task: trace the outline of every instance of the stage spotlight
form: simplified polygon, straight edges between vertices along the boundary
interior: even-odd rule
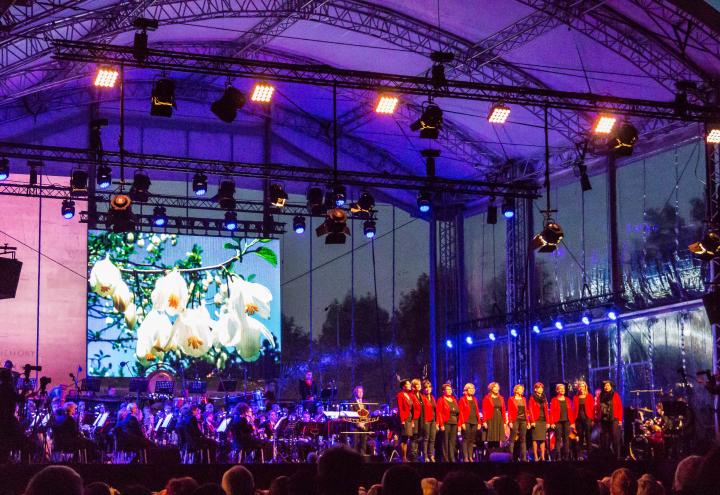
[[[174,81],[168,78],[160,78],[154,84],[151,95],[151,108],[150,115],[155,116],[170,117],[172,116],[173,108],[176,107],[175,96],[175,86]]]
[[[376,222],[373,220],[366,220],[363,225],[363,231],[365,236],[370,239],[374,238],[376,234]]]
[[[611,320],[612,321],[616,321],[618,318],[619,314],[618,310],[614,307],[612,307],[607,310],[606,314],[607,318]]]
[[[363,191],[356,203],[351,203],[350,208],[351,212],[356,213],[368,213],[374,208],[375,204],[375,200],[373,196],[369,193]]]
[[[617,156],[628,156],[632,155],[634,145],[638,139],[638,131],[633,125],[628,122],[623,122],[617,131],[607,143],[609,149]]]
[[[325,236],[325,244],[344,244],[346,240],[346,236],[350,235],[350,231],[346,224],[347,220],[347,215],[345,211],[339,208],[335,208],[328,210],[325,222],[316,228],[316,234],[318,237]]]
[[[75,214],[75,202],[69,199],[62,200],[61,215],[66,219],[72,219]]]
[[[271,101],[275,88],[271,85],[263,83],[256,83],[251,98],[253,102],[265,103],[269,103]]]
[[[147,56],[148,46],[148,37],[147,32],[148,30],[153,31],[158,28],[158,21],[155,19],[144,18],[140,17],[133,20],[133,27],[137,30],[134,36],[133,55],[136,60],[143,63]]]
[[[236,207],[236,202],[234,197],[235,189],[235,183],[231,180],[223,180],[220,184],[217,194],[215,198],[219,204],[222,209],[227,210],[234,210]]]
[[[110,166],[104,164],[98,165],[97,172],[96,181],[98,188],[102,189],[106,189],[111,185],[112,177],[112,171]]]
[[[539,234],[535,235],[531,242],[531,248],[545,253],[554,252],[558,247],[564,236],[564,233],[561,226],[551,219],[547,219],[544,230]]]
[[[376,113],[381,114],[392,115],[394,112],[399,102],[398,97],[389,95],[384,95],[379,98],[375,110]]]
[[[491,109],[488,115],[488,121],[493,124],[504,124],[507,120],[511,112],[511,108],[501,103],[497,103],[492,105]]]
[[[10,175],[10,170],[9,161],[7,158],[3,158],[1,159],[0,160],[0,181],[4,181],[8,179]]]
[[[343,207],[346,202],[346,189],[344,185],[335,184],[332,189],[332,196],[333,204],[337,207]]]
[[[303,234],[306,228],[306,222],[305,217],[301,216],[302,215],[298,215],[293,218],[293,230],[294,230],[296,234]]]
[[[285,206],[288,196],[281,184],[271,184],[269,190],[269,198],[270,206],[276,208],[282,208]]]
[[[70,179],[70,195],[77,195],[87,193],[88,187],[88,174],[85,170],[77,169],[72,171]]]
[[[708,131],[706,138],[706,142],[709,144],[720,144],[720,128],[713,128]]]
[[[532,329],[533,333],[537,334],[541,334],[540,333],[542,329],[542,326],[540,322],[536,322],[532,325]]]
[[[134,201],[141,202],[147,202],[149,198],[149,190],[151,182],[147,174],[141,171],[137,171],[134,176],[133,184],[130,190],[130,196]]]
[[[690,252],[705,261],[709,261],[716,257],[720,252],[720,233],[711,230],[706,232],[701,241],[692,244],[688,246]]]
[[[323,209],[324,199],[324,194],[322,189],[318,187],[310,187],[307,192],[306,196],[307,202],[307,207],[311,213],[316,215],[321,213]]]
[[[598,118],[594,127],[594,133],[606,135],[611,133],[614,127],[617,120],[616,117],[605,115],[600,115]]]
[[[237,230],[238,227],[237,214],[235,211],[226,211],[223,222],[223,228],[231,232]]]
[[[453,344],[452,340],[448,339],[447,339],[445,343],[447,348],[453,349]]]
[[[116,68],[100,66],[97,71],[94,81],[94,86],[104,88],[111,88],[115,87],[119,77],[119,72]]]
[[[519,334],[517,328],[515,327],[511,327],[510,330],[510,334],[513,338],[517,338]]]
[[[554,327],[558,330],[563,330],[564,326],[564,324],[561,318],[559,317],[557,317],[554,321],[553,323]]]
[[[466,344],[471,345],[472,345],[474,341],[472,336],[468,335],[465,339]]]
[[[36,186],[38,183],[38,169],[42,164],[36,161],[28,161],[29,171],[29,182],[28,180],[30,186]]]
[[[230,123],[234,121],[237,115],[237,111],[243,107],[246,102],[246,97],[241,91],[229,85],[225,89],[223,96],[211,104],[211,111],[221,120],[227,123]]]
[[[503,201],[502,206],[502,210],[503,216],[507,219],[512,219],[515,215],[515,206],[513,198],[509,197],[505,197]]]
[[[582,314],[581,318],[581,322],[585,325],[587,326],[591,324],[592,320],[592,316],[591,312],[588,310]]]
[[[158,227],[162,227],[166,225],[168,221],[168,217],[167,216],[165,207],[160,206],[156,206],[153,211],[152,220],[153,225]]]
[[[489,340],[494,342],[496,340],[496,336],[494,332],[490,332],[488,336]]]
[[[420,191],[417,196],[417,202],[418,208],[421,213],[426,213],[430,211],[432,202],[432,194],[428,191]]]
[[[134,230],[135,226],[135,219],[131,208],[132,202],[130,197],[124,194],[118,194],[111,199],[110,204],[110,208],[108,213],[107,226],[112,228],[113,232],[129,232]]]
[[[196,172],[193,178],[192,186],[194,192],[196,196],[204,196],[207,192],[208,183],[207,181],[207,177],[204,173],[200,172]]]
[[[488,224],[495,225],[497,222],[497,207],[494,203],[494,199],[489,203],[486,216],[486,223]]]
[[[410,129],[415,132],[420,130],[420,138],[427,139],[437,139],[439,135],[439,131],[442,126],[443,114],[439,106],[431,101],[430,100],[425,107],[419,119],[411,124]]]

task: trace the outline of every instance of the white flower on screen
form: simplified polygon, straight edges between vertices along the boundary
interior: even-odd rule
[[[137,241],[137,246],[139,247],[143,247],[145,246],[145,242],[144,239],[140,238]]]
[[[126,324],[129,329],[133,329],[137,321],[137,309],[135,303],[131,303],[124,309],[124,316]]]
[[[170,316],[176,316],[185,310],[188,302],[189,294],[187,285],[181,274],[177,271],[172,271],[158,279],[152,292],[151,297],[153,308],[158,311],[164,311]]]
[[[122,279],[116,287],[112,296],[113,302],[115,309],[119,312],[125,312],[126,308],[134,301],[134,294],[130,290],[126,283]]]
[[[156,246],[160,244],[161,242],[161,238],[157,235],[153,235],[151,239],[152,244],[156,245]]]
[[[155,249],[155,245],[151,243],[147,246],[146,250],[149,252],[153,252]]]
[[[105,258],[95,263],[91,270],[89,281],[92,291],[101,296],[110,299],[113,295],[117,286],[124,283],[120,271],[112,262],[107,255]]]
[[[269,341],[270,345],[274,346],[274,337],[267,327],[260,321],[251,316],[255,315],[265,318],[269,318],[272,295],[268,289],[260,284],[247,282],[237,276],[230,283],[230,297],[228,303],[228,313],[222,315],[218,324],[218,342],[225,346],[234,347],[242,359],[246,361],[253,361],[259,357],[262,347],[263,340]]]
[[[182,312],[173,325],[173,335],[174,341],[178,348],[185,354],[194,357],[201,357],[205,355],[213,344],[212,327],[212,321],[204,305],[194,308],[189,308]]]
[[[159,354],[169,349],[171,343],[172,333],[172,325],[167,315],[154,309],[147,314],[137,331],[137,335],[136,354],[138,358],[150,361],[155,360]]]
[[[219,292],[218,292],[214,295],[213,300],[213,301],[216,306],[220,306],[222,305],[224,300],[223,295]]]
[[[257,313],[261,317],[266,319],[270,317],[270,303],[272,300],[272,294],[268,288],[261,284],[257,283],[248,282],[239,277],[234,277],[230,282],[230,303],[231,309],[241,315],[245,314],[251,316]]]

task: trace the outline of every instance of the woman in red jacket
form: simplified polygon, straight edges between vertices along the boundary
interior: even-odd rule
[[[424,380],[422,383],[423,388],[421,401],[422,405],[421,425],[423,442],[422,447],[422,454],[425,462],[435,462],[435,443],[437,428],[437,412],[436,401],[432,394],[432,383],[428,380]]]
[[[569,460],[570,456],[570,442],[569,437],[571,428],[575,427],[575,414],[572,406],[572,402],[566,396],[566,386],[562,383],[556,384],[556,395],[551,401],[550,407],[551,427],[555,429],[555,451],[556,459]]]
[[[527,405],[524,395],[524,386],[518,383],[513,389],[513,397],[508,399],[508,418],[510,429],[509,451],[513,460],[518,459],[515,455],[515,448],[518,443],[520,447],[520,454],[519,459],[523,462],[527,461],[527,444],[526,439],[528,428],[528,424],[532,422],[532,417]]]
[[[599,419],[601,427],[601,448],[609,450],[611,444],[615,456],[620,460],[622,446],[621,442],[622,437],[621,432],[623,408],[620,396],[614,390],[612,382],[608,381],[604,381],[602,390],[599,399]]]
[[[492,382],[487,386],[488,393],[482,400],[483,424],[487,445],[487,452],[489,456],[491,449],[496,449],[505,438],[505,427],[507,420],[504,398],[500,394],[500,385],[496,382]]]
[[[464,393],[458,402],[460,412],[459,415],[459,423],[462,430],[463,442],[462,440],[463,462],[471,462],[473,458],[479,425],[482,424],[482,420],[480,411],[480,407],[477,400],[474,396],[475,392],[475,386],[471,383],[467,383],[464,387]]]
[[[420,403],[412,392],[411,384],[410,380],[405,379],[400,381],[401,390],[397,393],[398,408],[398,412],[401,425],[401,453],[403,462],[407,462],[407,457],[408,443],[417,434],[417,426],[421,411]]]
[[[580,380],[577,384],[578,392],[573,399],[573,408],[576,414],[576,418],[575,422],[578,438],[578,447],[585,450],[586,457],[590,451],[590,441],[595,413],[595,405],[593,396],[589,392],[586,381]]]
[[[547,422],[550,418],[547,400],[544,391],[544,386],[542,382],[536,382],[534,385],[534,393],[530,396],[529,404],[530,414],[532,418],[530,424],[532,431],[533,449],[534,461],[547,460],[546,455]],[[538,445],[540,448],[540,457],[538,457]]]
[[[459,420],[459,407],[458,402],[453,394],[452,387],[448,382],[442,385],[442,397],[437,400],[437,422],[439,430],[443,432],[443,445],[442,449],[444,462],[456,462],[458,424]]]

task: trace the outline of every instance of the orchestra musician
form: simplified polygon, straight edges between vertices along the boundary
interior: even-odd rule
[[[317,385],[313,380],[313,375],[312,371],[306,371],[304,380],[299,380],[298,387],[301,402],[302,401],[315,401],[318,397],[318,389]]]
[[[423,458],[425,462],[435,462],[435,448],[436,434],[438,429],[437,420],[437,405],[436,400],[432,394],[432,383],[428,380],[422,381],[422,394],[421,398],[422,408],[421,420],[423,444],[422,451]]]
[[[492,382],[487,386],[488,393],[483,399],[482,403],[483,423],[483,427],[485,431],[488,455],[491,450],[499,447],[501,441],[503,441],[505,436],[505,426],[507,423],[505,404],[505,400],[500,394],[500,385],[496,382]]]
[[[199,451],[210,450],[212,458],[214,456],[214,452],[217,446],[215,441],[204,436],[200,428],[200,423],[202,419],[201,411],[197,405],[184,405],[180,411],[180,418],[177,424],[177,429],[181,446],[194,451]]]
[[[535,461],[542,460],[547,460],[546,453],[547,422],[550,417],[547,400],[544,391],[544,384],[541,382],[535,382],[533,389],[533,393],[529,401],[529,405],[531,421],[530,426],[532,430],[532,434],[533,456]],[[540,457],[538,457],[538,445],[540,448]]]
[[[0,370],[0,462],[4,461],[6,456],[22,442],[23,435],[21,426],[15,415],[16,408],[21,398],[15,388],[13,376],[10,369],[6,367]]]
[[[595,414],[595,405],[593,396],[589,392],[588,386],[585,381],[581,380],[577,383],[578,392],[573,399],[573,408],[576,414],[575,422],[577,431],[579,448],[584,449],[587,455],[590,451],[590,443],[593,425],[593,421]]]
[[[66,402],[64,407],[58,408],[54,417],[52,426],[54,450],[61,452],[73,453],[79,450],[93,450],[93,444],[82,436],[79,426],[76,419],[77,405],[73,402]]]
[[[116,425],[116,435],[118,448],[123,451],[129,451],[142,450],[150,447],[151,443],[146,437],[141,426],[141,420],[144,418],[136,403],[129,403],[126,407],[126,416]]]
[[[611,446],[614,454],[617,459],[621,459],[622,439],[621,433],[623,414],[623,408],[621,399],[619,395],[615,390],[611,381],[607,380],[602,383],[602,389],[600,393],[598,409],[601,429],[601,448],[609,450]]]
[[[555,431],[555,454],[557,459],[565,460],[569,460],[570,456],[570,428],[574,428],[575,424],[575,413],[571,401],[565,396],[566,388],[564,383],[558,383],[555,388],[556,396],[551,400],[550,409],[550,425]]]
[[[233,441],[233,448],[241,452],[246,456],[252,453],[258,455],[261,445],[257,437],[254,414],[251,407],[247,404],[243,403],[236,406],[233,412],[229,429],[232,435]]]
[[[368,437],[366,424],[358,423],[353,430],[361,433],[354,435],[354,448],[362,455],[367,455],[367,443]],[[367,409],[363,402],[364,394],[364,389],[362,385],[357,385],[353,390],[353,400],[349,406],[352,411],[358,412]]]
[[[416,434],[420,415],[420,405],[418,399],[412,392],[412,388],[411,381],[407,379],[400,380],[400,390],[397,395],[398,409],[398,413],[401,425],[401,452],[402,462],[408,462],[408,445]]]
[[[462,433],[462,444],[463,462],[472,462],[479,427],[482,423],[481,410],[477,400],[474,396],[475,392],[475,386],[471,383],[466,383],[463,390],[463,396],[458,400],[459,414],[459,422]]]
[[[512,459],[516,461],[515,448],[518,443],[520,452],[519,459],[522,462],[527,461],[527,442],[526,440],[528,428],[528,424],[532,422],[532,418],[524,393],[524,386],[518,383],[513,389],[513,395],[508,401],[508,419],[510,428],[509,451]]]
[[[454,397],[451,384],[445,383],[442,387],[442,396],[437,402],[437,421],[439,430],[443,432],[443,442],[442,449],[444,462],[456,462],[457,443],[457,439],[459,416],[459,407],[457,399]]]

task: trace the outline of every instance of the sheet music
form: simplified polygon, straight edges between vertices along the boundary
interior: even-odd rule
[[[173,414],[168,414],[165,418],[162,424],[162,428],[168,428],[170,422],[173,416]]]
[[[219,433],[221,433],[225,432],[231,420],[231,418],[227,418],[222,421],[222,422],[218,427],[216,431]]]

